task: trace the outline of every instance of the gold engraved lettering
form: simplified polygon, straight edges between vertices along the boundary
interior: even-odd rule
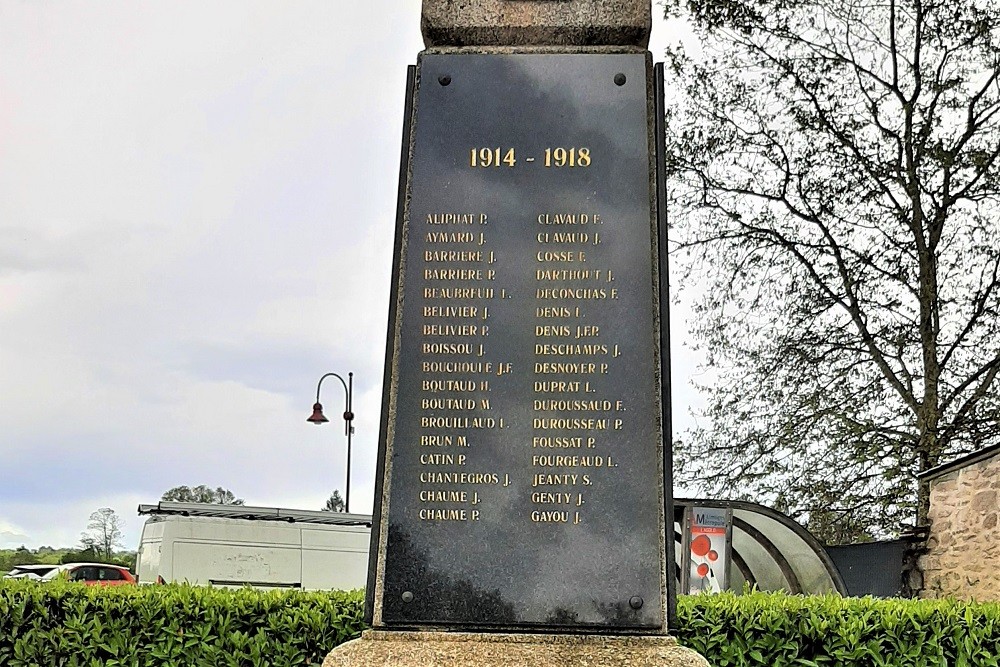
[[[422,343],[421,349],[424,354],[459,355],[468,355],[473,354],[472,343]]]
[[[544,154],[544,164],[545,168],[554,167],[558,168],[563,167],[575,168],[573,167],[589,167],[592,160],[589,147],[556,147],[554,148],[546,148]]]
[[[473,232],[441,232],[436,231],[432,232],[427,232],[424,240],[428,243],[475,243],[476,237]]]
[[[533,386],[534,392],[545,393],[574,393],[581,390],[581,381],[534,381]]]
[[[542,326],[540,325],[535,327],[535,335],[541,337],[562,337],[571,335],[571,329],[567,326]]]
[[[441,288],[425,287],[423,290],[425,299],[444,299],[477,300],[492,299],[494,295],[494,288],[457,288],[447,287]]]
[[[421,390],[429,393],[456,392],[472,392],[476,391],[476,382],[472,380],[421,380]]]
[[[465,503],[469,501],[469,491],[439,490],[421,490],[419,493],[419,500],[422,502],[456,502]]]
[[[425,361],[421,363],[421,368],[424,373],[432,373],[436,372],[447,373],[478,373],[491,374],[493,371],[493,362],[465,361]]]
[[[609,428],[609,424],[607,419],[584,418],[539,418],[537,417],[532,419],[532,428],[539,430],[605,430]]]
[[[504,149],[499,147],[470,148],[470,167],[500,167],[504,165],[511,168],[515,166],[516,162],[515,152],[514,148],[510,148]]]
[[[424,324],[422,327],[422,332],[424,336],[450,336],[467,337],[477,335],[478,329],[478,325],[450,325]]]
[[[423,306],[423,317],[454,318],[474,318],[478,317],[478,308],[474,306]]]
[[[537,220],[538,224],[543,225],[584,225],[596,221],[590,214],[582,213],[544,213],[538,215]]]
[[[579,270],[573,269],[535,269],[535,280],[588,280],[591,276],[591,272],[588,268]]]
[[[612,402],[608,400],[552,399],[534,399],[532,408],[536,411],[612,411],[613,407]]]
[[[464,509],[419,509],[419,519],[426,521],[466,521],[468,517],[468,512]]]
[[[593,276],[591,270],[578,270],[558,269],[552,270],[536,269],[536,280],[539,281],[588,280]]]
[[[536,299],[569,300],[567,299],[588,300],[592,300],[605,299],[609,296],[604,288],[536,288]],[[616,289],[611,291],[616,294]]]
[[[532,465],[539,467],[593,467],[597,468],[606,466],[611,467],[610,461],[601,456],[559,455],[532,455]]]
[[[476,215],[471,213],[435,213],[426,215],[426,224],[439,225],[464,224],[473,224],[476,220]]]
[[[578,339],[582,338],[595,337],[599,337],[599,326],[595,325],[591,325],[589,326],[577,326],[575,337]]]
[[[532,522],[545,523],[568,523],[570,520],[569,512],[563,511],[534,511],[530,513]]]
[[[537,234],[536,238],[539,243],[581,244],[587,244],[590,240],[590,235],[585,232],[541,232]]]
[[[419,473],[419,481],[423,484],[442,484],[477,485],[500,484],[500,480],[499,476],[493,473],[440,472],[422,472]]]
[[[455,465],[455,456],[452,454],[421,454],[419,458],[421,465]]]
[[[549,355],[563,356],[600,355],[605,355],[609,352],[607,346],[602,344],[535,344],[535,354],[540,356]],[[424,325],[426,330],[428,325]]]
[[[438,416],[420,416],[420,428],[449,429],[481,429],[496,428],[498,424],[496,419],[491,417],[460,417]]]
[[[572,313],[568,307],[543,307],[539,308],[536,308],[536,317],[545,318],[554,318],[571,317]]]
[[[452,436],[446,435],[420,435],[420,446],[451,446],[453,441]]]
[[[483,270],[479,269],[424,269],[424,278],[427,280],[459,280],[478,281],[483,279]]]
[[[577,253],[570,251],[538,251],[536,254],[536,261],[543,262],[573,262],[577,261]]]
[[[578,484],[581,476],[576,474],[536,474],[532,476],[532,487],[549,486],[573,486]],[[588,476],[583,476],[585,482],[589,482]]]
[[[482,251],[441,251],[425,250],[423,259],[427,262],[482,262]]]
[[[573,501],[573,494],[569,493],[551,493],[535,492],[530,495],[531,502],[538,504],[571,504]]]
[[[421,401],[421,409],[428,410],[473,410],[477,407],[474,399],[443,398],[423,398]]]
[[[534,374],[575,374],[579,375],[598,374],[597,364],[591,363],[577,363],[573,362],[563,363],[538,362],[534,364]],[[608,365],[602,364],[606,367]]]
[[[532,448],[551,448],[555,449],[562,448],[581,448],[583,443],[583,437],[565,437],[537,436],[532,438]],[[593,438],[588,439],[593,441]]]

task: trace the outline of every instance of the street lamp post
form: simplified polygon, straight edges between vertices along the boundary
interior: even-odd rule
[[[354,429],[352,424],[354,417],[352,409],[353,372],[349,373],[347,383],[340,375],[331,372],[323,375],[318,382],[316,396],[316,401],[313,407],[313,414],[306,420],[317,425],[330,421],[323,415],[323,407],[319,400],[322,383],[328,377],[332,376],[338,378],[344,387],[346,394],[345,412],[342,414],[345,421],[345,431],[347,439],[347,458],[345,504],[345,511],[349,513],[350,491],[351,445],[351,437]]]

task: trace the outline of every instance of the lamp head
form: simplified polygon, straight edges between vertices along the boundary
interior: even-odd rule
[[[316,402],[313,407],[313,414],[306,420],[311,423],[320,424],[330,421],[323,415],[323,404]]]

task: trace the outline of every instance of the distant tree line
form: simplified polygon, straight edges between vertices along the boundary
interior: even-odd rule
[[[161,501],[234,505],[245,505],[244,499],[238,497],[231,491],[222,487],[211,488],[205,484],[192,487],[186,486],[177,486],[170,489],[162,495]]]
[[[110,557],[89,548],[66,548],[58,549],[48,546],[43,546],[36,549],[29,549],[23,545],[15,549],[0,549],[0,574],[6,573],[18,565],[43,564],[58,565],[56,564],[83,562],[111,563],[125,566],[134,572],[136,564],[136,553],[132,551],[115,551]]]

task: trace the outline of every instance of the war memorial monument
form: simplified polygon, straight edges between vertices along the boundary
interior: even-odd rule
[[[674,613],[674,544],[664,533],[672,522],[665,210],[661,152],[663,144],[662,73],[647,50],[651,19],[650,0],[423,0],[421,24],[426,47],[408,76],[379,460],[366,611],[373,630],[331,652],[325,666],[416,665],[534,666],[567,665],[702,666],[705,660],[668,637]]]

